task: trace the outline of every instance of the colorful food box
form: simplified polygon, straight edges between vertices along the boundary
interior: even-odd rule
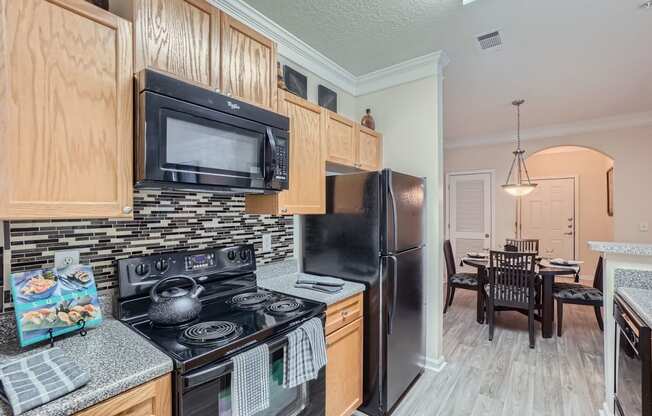
[[[26,346],[50,339],[50,329],[54,337],[80,329],[83,320],[85,328],[95,327],[101,323],[102,316],[92,269],[89,265],[75,265],[60,269],[44,269],[12,274],[10,279],[15,311],[19,341],[21,346]]]

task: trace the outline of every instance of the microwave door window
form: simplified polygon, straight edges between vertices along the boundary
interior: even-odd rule
[[[166,134],[165,161],[166,168],[174,170],[174,179],[185,183],[197,183],[199,174],[212,173],[257,179],[262,178],[261,151],[264,141],[264,134],[224,124],[211,123],[203,124],[171,116],[166,118]]]

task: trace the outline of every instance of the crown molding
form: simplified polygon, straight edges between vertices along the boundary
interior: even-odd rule
[[[360,76],[356,76],[279,25],[242,0],[207,0],[218,8],[276,42],[278,53],[284,57],[318,76],[343,91],[355,96],[366,94],[416,80],[433,75],[441,76],[444,68],[450,61],[447,55],[442,51],[435,52]]]
[[[218,8],[276,42],[279,54],[301,66],[345,91],[354,94],[356,83],[356,77],[348,71],[276,23],[242,0],[207,0]]]
[[[523,130],[521,132],[521,140],[525,141],[574,135],[602,131],[618,130],[619,129],[652,126],[652,111],[627,114],[594,119],[562,124],[551,125]],[[449,138],[445,139],[445,148],[450,149],[467,147],[510,143],[514,141],[514,132],[510,131],[484,136],[474,136],[459,138]]]
[[[444,51],[437,51],[384,68],[369,73],[358,77],[357,82],[356,95],[363,95],[430,76],[442,74],[443,70],[450,60]]]

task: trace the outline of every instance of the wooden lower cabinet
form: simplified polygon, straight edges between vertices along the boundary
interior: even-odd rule
[[[362,306],[363,295],[359,294],[332,305],[326,310],[326,338],[328,363],[326,369],[326,416],[349,416],[361,405],[363,397],[363,314]]]
[[[75,414],[75,416],[171,416],[172,412],[172,397],[171,376],[169,374],[127,391]]]

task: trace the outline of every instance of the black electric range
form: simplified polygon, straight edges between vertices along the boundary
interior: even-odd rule
[[[282,349],[286,340],[285,335],[300,324],[314,317],[324,320],[325,304],[262,289],[256,286],[256,264],[253,245],[240,246],[164,254],[120,260],[118,264],[120,297],[116,305],[116,316],[125,323],[171,357],[174,362],[175,415],[203,415],[201,409],[208,409],[205,414],[228,415],[229,402],[224,399],[228,394],[231,367],[230,356],[267,342],[270,352],[270,360],[275,368],[282,364]],[[205,289],[200,295],[203,310],[195,320],[172,326],[156,326],[147,318],[147,310],[150,304],[149,290],[158,280],[179,275],[191,277]],[[298,388],[289,395],[287,389],[280,389],[275,399],[283,402],[274,406],[284,410],[278,414],[323,415],[324,377],[322,373],[319,379]],[[278,380],[278,374],[271,378],[270,384]]]

